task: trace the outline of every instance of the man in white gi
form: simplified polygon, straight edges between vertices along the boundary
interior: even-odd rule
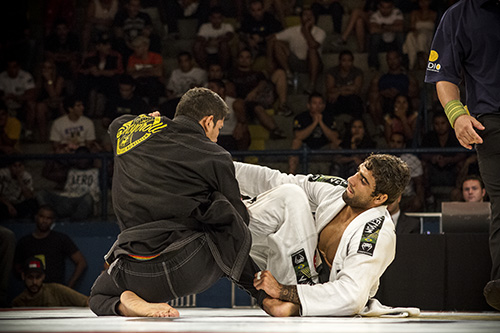
[[[290,316],[297,315],[308,316],[348,316],[358,314],[370,316],[400,312],[405,312],[411,315],[418,314],[420,310],[413,308],[406,309],[385,307],[373,298],[379,286],[379,278],[395,257],[395,227],[386,206],[398,198],[410,179],[409,168],[400,158],[390,155],[370,155],[359,167],[358,172],[347,180],[332,176],[290,175],[264,167],[235,162],[237,178],[242,194],[254,198],[246,201],[250,216],[250,228],[252,235],[251,256],[261,269],[267,269],[255,275],[254,286],[271,296],[263,301],[264,310],[274,316]]]

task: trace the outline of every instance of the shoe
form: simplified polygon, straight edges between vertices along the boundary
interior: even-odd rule
[[[498,280],[493,280],[488,282],[485,287],[483,291],[483,293],[488,304],[495,309],[499,311],[500,311],[500,279],[496,279]]]
[[[275,140],[282,139],[286,139],[286,136],[282,130],[278,128],[273,129],[275,130],[270,131],[270,139]]]
[[[277,115],[281,116],[288,117],[292,115],[293,115],[293,111],[285,104],[282,104],[278,109],[276,113]]]
[[[290,86],[294,86],[294,73],[290,71],[288,71],[286,72],[287,84]]]
[[[304,93],[308,95],[309,95],[316,91],[315,86],[315,84],[314,83],[310,83],[305,87],[303,89]]]
[[[337,38],[331,41],[331,45],[335,47],[339,47],[343,46],[347,44],[346,41],[345,41],[340,37]]]

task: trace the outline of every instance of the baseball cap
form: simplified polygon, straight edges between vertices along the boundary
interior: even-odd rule
[[[44,267],[43,262],[39,259],[35,257],[29,257],[25,262],[23,269],[24,273],[37,272],[44,273]]]

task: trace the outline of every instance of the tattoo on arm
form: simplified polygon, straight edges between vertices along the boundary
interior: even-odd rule
[[[298,294],[297,287],[293,285],[282,285],[280,290],[280,294],[279,299],[290,302],[300,305],[300,300]]]

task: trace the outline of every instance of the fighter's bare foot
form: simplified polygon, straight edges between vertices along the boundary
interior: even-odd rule
[[[124,291],[120,297],[120,302],[118,306],[118,310],[121,315],[129,317],[179,317],[179,313],[177,310],[166,303],[151,303],[146,301],[133,292],[131,291]]]
[[[284,301],[277,299],[268,297],[263,300],[263,308],[265,312],[272,316],[277,317],[283,317],[298,316],[300,307],[296,304],[289,302]]]

